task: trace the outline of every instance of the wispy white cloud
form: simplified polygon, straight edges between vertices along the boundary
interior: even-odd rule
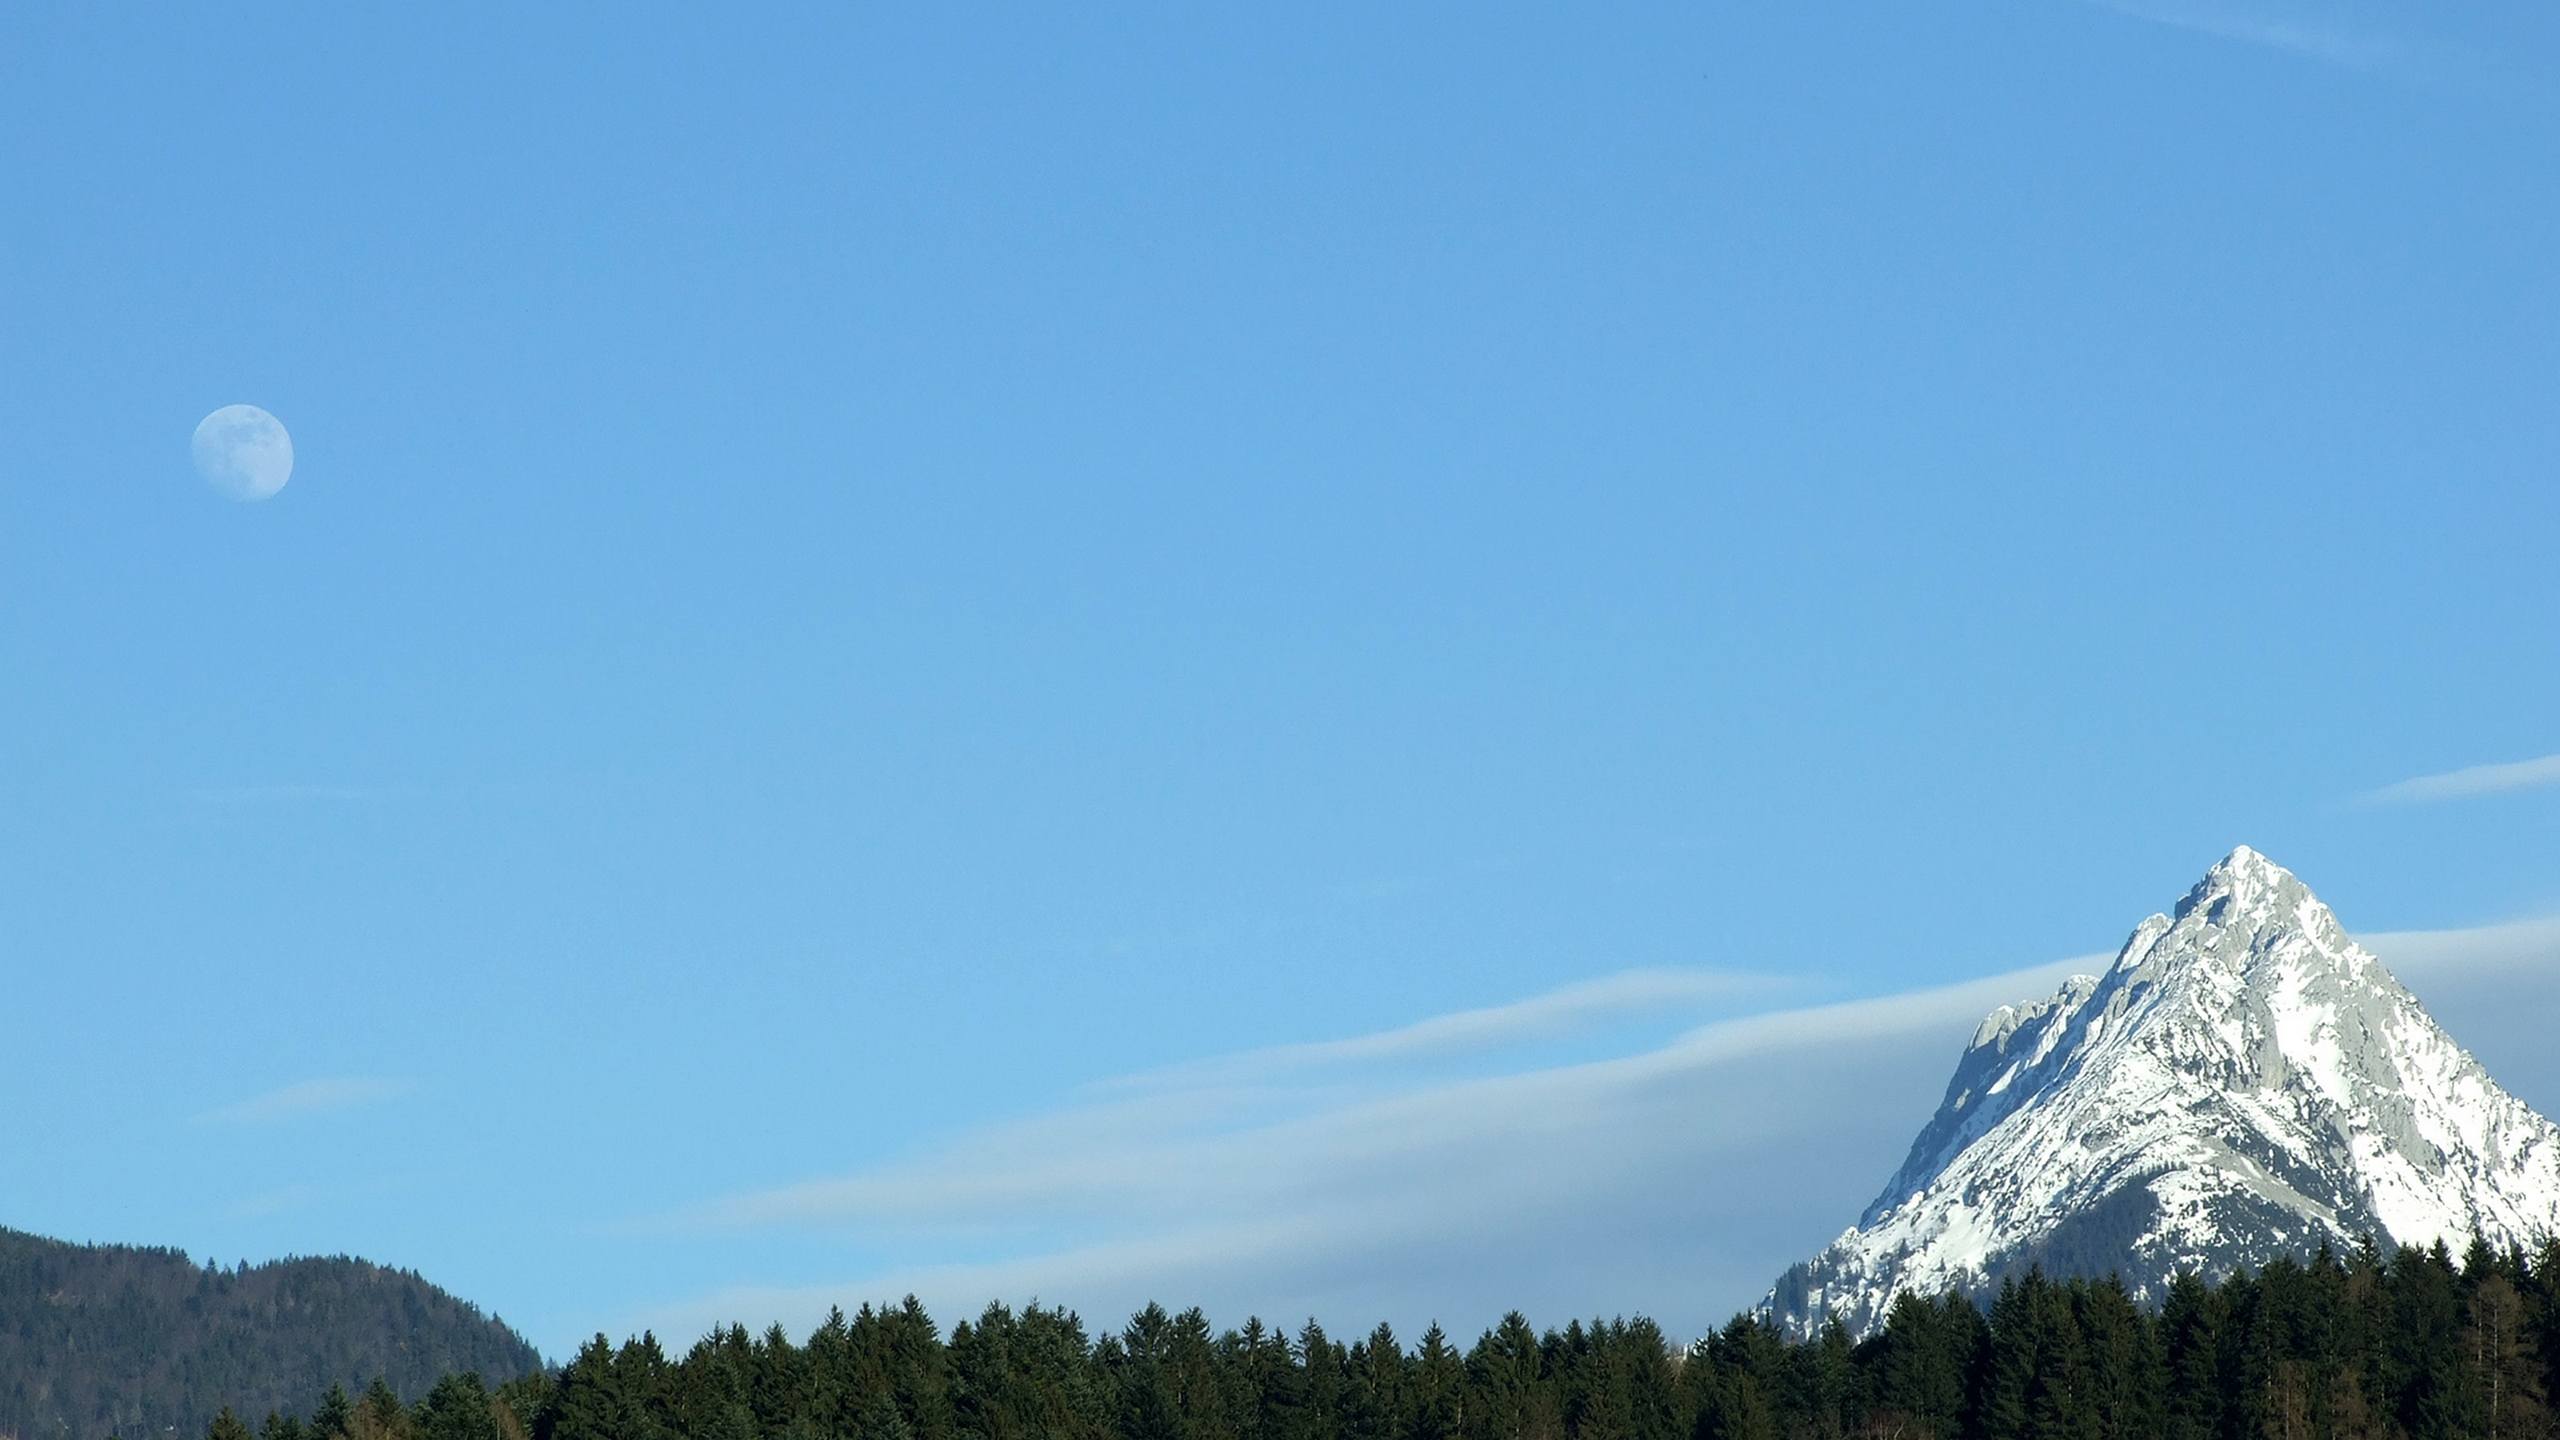
[[[2521,761],[2477,765],[2451,771],[2413,777],[2368,792],[2364,798],[2368,803],[2385,804],[2430,803],[2560,785],[2560,753]]]
[[[677,1336],[731,1320],[807,1326],[832,1305],[918,1294],[947,1320],[997,1298],[1067,1303],[1108,1324],[1151,1297],[1202,1303],[1223,1319],[1320,1315],[1335,1323],[1476,1326],[1517,1305],[1545,1317],[1642,1309],[1693,1333],[1753,1301],[1785,1265],[1819,1248],[1864,1207],[1937,1101],[1954,1058],[1987,1010],[2046,994],[2068,974],[2104,968],[2099,953],[1904,993],[1720,1019],[1598,1059],[1459,1075],[1410,1064],[1644,1004],[1723,997],[1712,977],[1625,976],[1343,1041],[1252,1052],[1104,1086],[1059,1111],[977,1132],[905,1161],[723,1200],[675,1223],[687,1229],[777,1230],[870,1256],[828,1282],[733,1286],[623,1318]],[[2531,1103],[2560,1102],[2560,1059],[2544,1052],[2560,984],[2560,917],[2498,926],[2365,937],[2493,1071]]]
[[[2256,7],[2210,0],[2088,0],[2103,9],[2131,18],[2357,69],[2376,69],[2401,57],[2403,46],[2389,37],[2326,17],[2274,14]]]
[[[309,1116],[340,1112],[399,1098],[415,1089],[411,1082],[383,1077],[352,1076],[317,1078],[291,1084],[203,1112],[197,1117],[201,1122],[225,1125],[250,1125],[271,1124]]]

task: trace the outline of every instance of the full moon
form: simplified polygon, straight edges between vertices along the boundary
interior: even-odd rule
[[[269,499],[282,489],[290,477],[294,459],[291,438],[283,425],[271,414],[255,405],[233,404],[216,409],[201,420],[192,437],[192,455],[195,468],[216,491],[234,501],[253,502]]]

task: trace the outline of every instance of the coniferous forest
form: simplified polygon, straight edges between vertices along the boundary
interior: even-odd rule
[[[2517,1440],[2558,1435],[2549,1398],[2560,1391],[2560,1244],[2531,1257],[2475,1246],[2459,1261],[2442,1247],[2384,1255],[2370,1244],[2343,1258],[2325,1251],[2211,1284],[2182,1276],[2156,1308],[2138,1304],[2121,1283],[2029,1276],[2005,1284],[1985,1308],[1959,1296],[1900,1298],[1881,1333],[1854,1345],[1839,1329],[1794,1343],[1747,1315],[1684,1347],[1647,1319],[1578,1322],[1541,1332],[1516,1313],[1463,1347],[1434,1327],[1411,1341],[1383,1326],[1345,1342],[1312,1323],[1290,1336],[1256,1321],[1219,1333],[1200,1312],[1147,1308],[1114,1333],[1095,1336],[1063,1309],[994,1307],[944,1334],[916,1302],[832,1316],[804,1340],[732,1327],[672,1355],[647,1335],[616,1346],[597,1336],[560,1370],[489,1389],[476,1374],[450,1375],[407,1405],[389,1386],[332,1391],[299,1416],[268,1415],[256,1427],[224,1411],[209,1440],[1288,1440],[2324,1440]]]

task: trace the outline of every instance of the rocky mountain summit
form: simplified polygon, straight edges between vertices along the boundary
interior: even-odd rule
[[[2180,1269],[2215,1276],[2326,1241],[2345,1249],[2367,1233],[2389,1244],[2535,1243],[2560,1230],[2560,1130],[2499,1087],[2294,875],[2244,846],[2213,867],[2173,911],[2141,922],[2103,976],[2075,976],[2042,1003],[1993,1011],[1964,1051],[1938,1111],[1858,1225],[1779,1280],[1764,1304],[1774,1320],[1802,1335],[1837,1316],[1854,1336],[1874,1329],[1899,1291],[1981,1293],[2036,1264],[2054,1273],[2121,1274],[2138,1295],[2157,1297]]]

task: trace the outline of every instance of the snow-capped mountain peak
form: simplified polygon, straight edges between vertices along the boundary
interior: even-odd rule
[[[1856,1227],[1781,1279],[1766,1303],[1777,1319],[1802,1332],[1835,1315],[1857,1333],[1875,1326],[1899,1291],[1984,1290],[2033,1263],[2072,1274],[2120,1271],[2137,1291],[2156,1294],[2180,1268],[2217,1274],[2326,1241],[2343,1246],[2368,1233],[2391,1243],[2533,1242],[2560,1231],[2560,1131],[2498,1087],[2293,874],[2245,845],[2214,865],[2169,914],[2143,920],[2102,976],[2074,976],[2043,1002],[1994,1010],[1961,1056],[1940,1107]]]

